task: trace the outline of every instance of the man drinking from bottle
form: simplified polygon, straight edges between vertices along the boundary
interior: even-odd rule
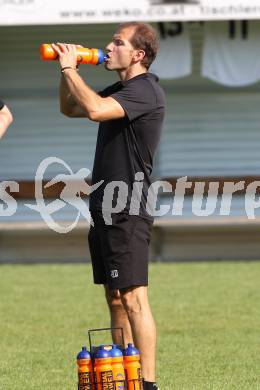
[[[94,282],[105,286],[106,298],[110,310],[112,327],[123,327],[126,343],[133,342],[140,351],[145,390],[157,390],[155,375],[156,329],[148,300],[148,252],[153,218],[146,210],[147,191],[151,183],[150,177],[152,170],[154,153],[159,142],[165,108],[165,99],[157,77],[149,72],[149,68],[156,56],[158,43],[155,31],[149,24],[132,22],[119,25],[111,41],[107,46],[107,58],[105,62],[105,69],[117,72],[121,81],[107,87],[101,92],[97,93],[86,84],[76,70],[77,56],[77,45],[56,43],[52,45],[58,55],[62,73],[60,85],[60,104],[62,113],[70,117],[86,117],[93,121],[99,122],[99,127],[92,178],[93,184],[103,180],[103,184],[90,195],[90,210],[95,225],[90,227],[89,241],[93,270]],[[128,193],[124,208],[111,216],[112,223],[107,225],[104,216],[105,190],[108,184],[115,181],[125,183]],[[133,215],[130,211],[131,191],[136,180],[141,180],[143,185],[139,211]],[[113,196],[113,205],[120,203],[120,194],[115,192]],[[119,335],[113,333],[114,343],[120,343]]]

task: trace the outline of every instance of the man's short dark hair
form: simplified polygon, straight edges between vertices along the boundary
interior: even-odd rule
[[[141,62],[142,65],[148,69],[156,57],[157,52],[159,47],[158,37],[156,31],[150,24],[139,22],[128,22],[118,25],[117,32],[129,27],[133,27],[134,31],[133,35],[130,41],[134,48],[137,49],[144,50],[145,54],[144,58]]]

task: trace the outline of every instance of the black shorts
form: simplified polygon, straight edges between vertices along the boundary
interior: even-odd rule
[[[110,289],[122,289],[135,286],[148,286],[148,270],[149,246],[153,221],[137,216],[129,215],[125,213],[112,214],[112,225],[106,225],[103,219],[101,212],[91,212],[94,223],[90,228],[88,239],[93,269],[94,284],[107,284]]]

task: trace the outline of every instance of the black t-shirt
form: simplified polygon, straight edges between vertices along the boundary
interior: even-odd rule
[[[5,104],[0,98],[0,111],[5,105]]]
[[[150,73],[144,73],[125,81],[120,81],[108,87],[99,94],[103,97],[112,96],[122,107],[126,114],[124,118],[120,119],[105,121],[100,123],[99,127],[94,164],[92,176],[92,183],[96,183],[104,179],[104,183],[90,195],[90,211],[102,210],[103,195],[105,186],[112,181],[124,181],[128,187],[128,197],[127,204],[123,211],[128,213],[135,175],[138,172],[143,172],[144,176],[141,204],[139,215],[145,217],[149,217],[146,211],[146,200],[148,187],[151,183],[150,177],[152,170],[154,153],[159,142],[165,110],[165,96],[163,91],[158,82],[158,77]]]

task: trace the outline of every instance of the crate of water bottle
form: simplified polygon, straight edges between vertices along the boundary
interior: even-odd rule
[[[99,331],[99,329],[97,329],[89,331],[90,347],[90,351],[84,346],[77,356],[78,374],[78,390],[143,390],[143,383],[141,371],[140,354],[133,344],[129,343],[127,347],[123,348],[124,343],[123,330],[122,333],[122,344],[120,346],[113,344],[94,346],[91,339],[90,332]],[[101,331],[111,329],[111,328],[100,329]]]

